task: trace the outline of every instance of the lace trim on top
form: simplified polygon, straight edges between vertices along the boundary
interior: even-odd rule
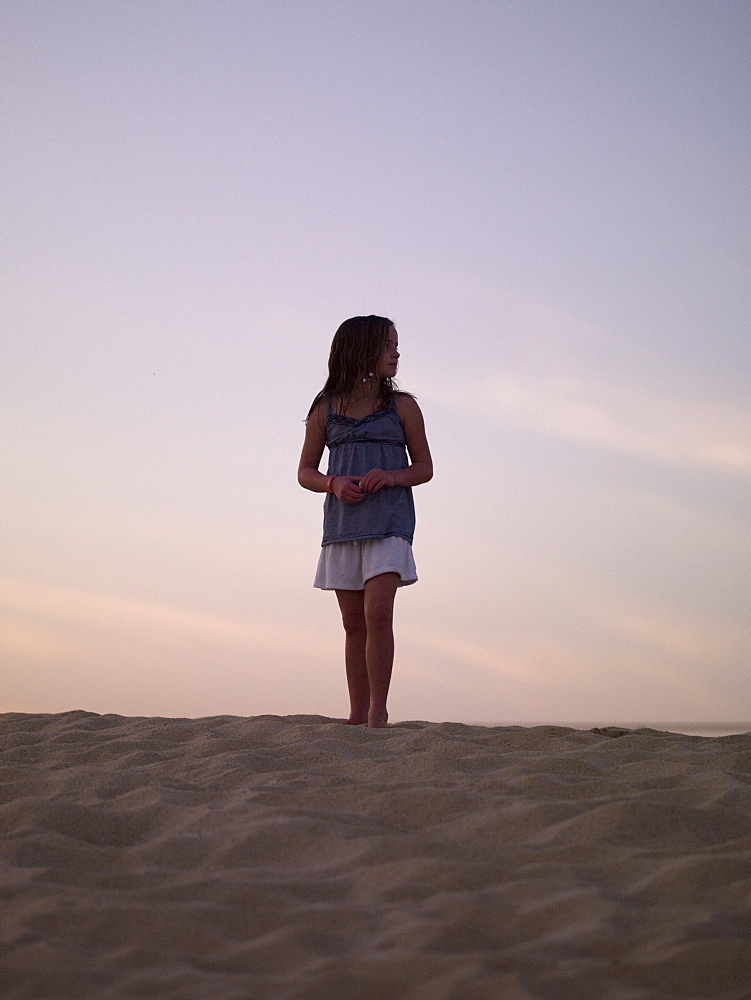
[[[331,408],[331,404],[329,401],[329,409],[327,417],[337,424],[354,424],[365,423],[393,410],[395,410],[395,406],[393,396],[388,405],[360,418],[356,418],[337,413]]]

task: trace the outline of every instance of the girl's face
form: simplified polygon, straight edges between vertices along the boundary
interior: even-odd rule
[[[398,350],[398,335],[396,329],[392,326],[389,332],[387,345],[380,360],[377,373],[380,378],[394,378],[398,367],[398,361],[400,356]]]

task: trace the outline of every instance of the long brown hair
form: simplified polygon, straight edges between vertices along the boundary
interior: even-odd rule
[[[390,331],[395,324],[386,317],[371,315],[353,317],[343,322],[337,330],[332,342],[328,362],[328,378],[323,388],[314,399],[308,412],[307,420],[317,405],[325,398],[338,399],[341,410],[345,410],[354,393],[356,387],[372,372],[376,371],[387,345]],[[379,405],[386,405],[398,387],[391,377],[379,378]]]

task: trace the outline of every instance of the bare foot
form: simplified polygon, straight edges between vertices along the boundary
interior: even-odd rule
[[[388,720],[388,712],[384,709],[382,710],[370,710],[368,717],[368,728],[386,728]]]
[[[342,724],[349,725],[364,725],[368,723],[368,719],[367,715],[363,716],[350,715],[350,717]]]

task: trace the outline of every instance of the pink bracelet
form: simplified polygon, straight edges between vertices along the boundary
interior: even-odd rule
[[[336,476],[332,475],[332,476],[327,477],[326,490],[327,493],[332,492],[331,486]]]

